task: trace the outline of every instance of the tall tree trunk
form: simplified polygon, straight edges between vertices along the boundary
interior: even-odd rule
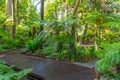
[[[7,31],[10,33],[13,33],[9,35],[14,38],[15,32],[16,32],[15,19],[15,0],[6,0],[6,14],[7,18],[10,17],[12,17],[12,24],[13,22],[12,30],[10,26],[7,26],[7,30],[8,29]]]
[[[66,0],[62,0],[62,4],[61,11],[61,19],[64,17],[66,9]]]
[[[12,0],[6,0],[6,16],[8,17],[12,16]]]
[[[44,20],[44,0],[41,0],[40,13],[40,19],[41,21]],[[43,25],[41,25],[40,28],[40,33],[43,29]]]
[[[20,24],[19,23],[19,11],[18,10],[19,0],[16,0],[16,25]]]
[[[16,23],[15,16],[16,18],[15,13],[15,0],[11,0],[13,1],[12,4],[13,5],[12,8],[12,12],[13,24],[12,35],[13,39],[15,37],[16,29]]]
[[[97,39],[96,41],[97,37],[97,25],[95,23],[94,28],[95,26],[94,31],[94,41],[95,49],[97,52]]]
[[[44,0],[41,0],[40,13],[40,20],[43,21],[44,19]],[[40,25],[40,32],[38,33],[41,33],[42,32],[44,28],[43,29],[43,25],[44,24]],[[40,43],[40,47],[41,49],[43,45],[43,41],[41,41]]]

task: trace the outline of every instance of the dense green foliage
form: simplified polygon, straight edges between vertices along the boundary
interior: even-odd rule
[[[120,43],[114,43],[112,44],[108,44],[104,45],[104,48],[101,52],[104,56],[102,59],[97,62],[97,68],[99,72],[108,74],[109,76],[112,72],[112,74],[115,73],[113,74],[117,73],[112,69],[115,67],[120,64]]]
[[[12,66],[10,67],[11,66],[6,66],[5,63],[1,62],[0,63],[0,80],[23,80],[21,79],[33,70],[31,69],[27,69],[19,72],[15,71],[14,71]]]
[[[44,10],[40,7],[41,3],[39,0],[16,0],[14,4],[15,4],[13,12],[15,11],[16,12],[12,15],[4,15],[11,11],[7,10],[7,4],[5,1],[6,0],[1,0],[0,3],[0,51],[21,47],[26,47],[27,50],[33,52],[33,55],[40,55],[45,56],[51,58],[55,58],[64,60],[77,61],[88,61],[96,59],[100,59],[100,61],[98,61],[98,71],[103,72],[107,72],[112,70],[110,69],[120,63],[119,53],[120,53],[120,21],[120,14],[119,16],[120,10],[120,0],[44,0]]]
[[[115,65],[120,63],[120,43],[112,43],[114,44],[109,44],[105,45],[103,50],[102,53],[104,54],[104,58],[101,59],[98,63],[99,63],[98,67],[100,67],[99,70],[99,71],[103,71],[107,70],[105,71],[110,70],[111,67],[115,66]],[[99,66],[100,65],[102,66]]]

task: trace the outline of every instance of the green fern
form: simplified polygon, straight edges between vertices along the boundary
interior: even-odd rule
[[[0,61],[0,80],[20,80],[25,76],[33,70],[31,69],[26,69],[22,71],[18,72],[14,71],[12,66],[10,67],[11,66],[6,66],[4,62]]]
[[[33,52],[36,52],[34,51],[38,50],[40,42],[41,41],[37,38],[36,38],[33,40],[28,41],[28,43],[26,45],[27,49]]]
[[[105,51],[105,55],[102,59],[97,62],[97,67],[98,71],[102,72],[106,72],[111,70],[111,68],[120,63],[120,43],[115,43],[111,44],[104,48],[105,49],[107,49],[103,51]]]

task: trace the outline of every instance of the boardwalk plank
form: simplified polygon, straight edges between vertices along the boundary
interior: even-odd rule
[[[5,61],[6,62],[10,65],[16,65],[14,66],[21,69],[32,68],[33,68],[33,72],[31,72],[35,75],[38,75],[36,76],[40,78],[38,80],[45,78],[43,79],[46,80],[93,80],[93,76],[92,69],[87,67],[82,66],[73,64],[68,62],[61,61],[57,61],[55,60],[42,58],[30,56],[24,55],[19,53],[23,52],[21,50],[20,48],[19,50],[15,50],[3,53],[0,54],[0,59]]]

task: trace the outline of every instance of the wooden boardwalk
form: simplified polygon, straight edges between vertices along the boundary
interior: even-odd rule
[[[8,65],[13,65],[18,69],[34,68],[33,69],[33,70],[31,74],[30,75],[37,78],[35,79],[38,80],[94,80],[93,75],[94,75],[93,73],[93,69],[91,68],[86,67],[78,65],[73,64],[68,62],[61,61],[57,61],[55,60],[42,58],[30,56],[24,55],[19,53],[23,52],[22,51],[22,49],[17,49],[19,50],[7,51],[9,52],[0,53],[0,60],[4,60]]]

